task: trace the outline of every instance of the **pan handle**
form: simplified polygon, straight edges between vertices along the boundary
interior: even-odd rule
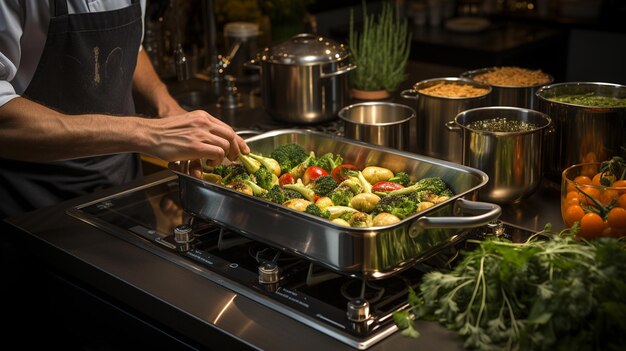
[[[477,215],[464,217],[421,217],[414,223],[423,229],[436,228],[473,228],[485,225],[499,217],[501,213],[501,207],[495,204],[484,202],[471,201],[459,197],[454,204],[454,213],[463,213],[465,212]]]

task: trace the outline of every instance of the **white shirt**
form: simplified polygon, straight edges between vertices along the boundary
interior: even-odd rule
[[[39,62],[46,40],[50,17],[49,0],[0,0],[0,106],[23,93],[30,83]],[[101,12],[114,10],[126,7],[131,4],[132,0],[67,0],[69,13]],[[143,15],[145,13],[145,0],[140,0]]]

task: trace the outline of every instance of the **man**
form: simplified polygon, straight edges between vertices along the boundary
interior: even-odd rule
[[[143,14],[146,1],[128,0],[9,0],[0,2],[0,200],[0,218],[50,205],[104,188],[130,181],[141,174],[139,152],[168,161],[203,158],[214,164],[221,163],[224,157],[234,160],[240,152],[249,153],[247,145],[229,126],[204,111],[187,112],[171,97],[155,72],[146,53],[140,47],[143,30]],[[157,110],[158,119],[136,117],[132,96],[133,89]]]

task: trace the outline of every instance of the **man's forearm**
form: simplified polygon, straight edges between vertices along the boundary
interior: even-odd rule
[[[48,161],[77,158],[88,156],[134,151],[140,152],[143,136],[142,129],[144,124],[139,117],[117,117],[102,115],[66,115],[24,98],[18,97],[0,107],[0,157],[28,161]],[[128,136],[134,131],[132,141]]]
[[[163,83],[154,69],[150,60],[145,50],[140,50],[138,55],[137,64],[133,77],[133,86],[136,92],[140,94],[151,106],[155,108],[159,117],[165,117],[185,112],[169,93],[165,84]]]

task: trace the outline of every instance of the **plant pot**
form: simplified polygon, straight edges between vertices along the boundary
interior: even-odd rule
[[[362,90],[351,88],[351,94],[352,98],[360,100],[383,100],[388,99],[391,95],[390,91],[384,90]]]

